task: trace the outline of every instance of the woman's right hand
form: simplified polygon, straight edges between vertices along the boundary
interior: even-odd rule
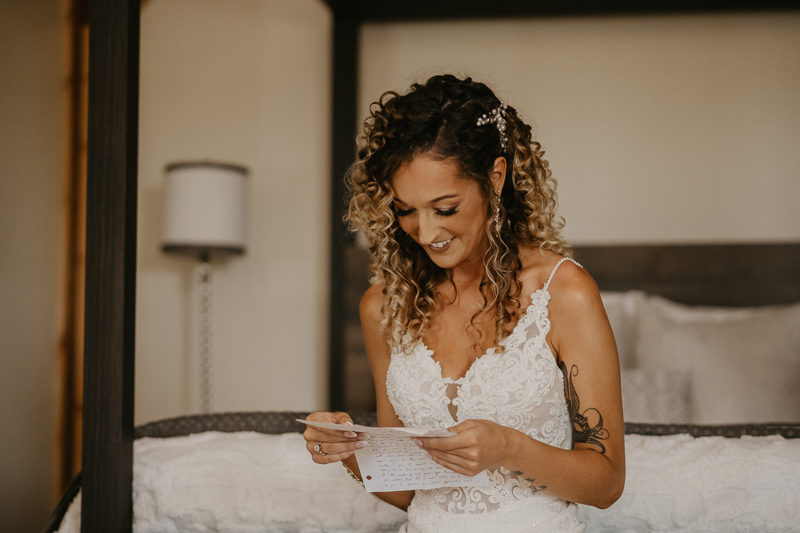
[[[309,425],[302,435],[307,442],[307,448],[311,455],[314,462],[324,464],[342,461],[349,457],[358,449],[363,448],[366,444],[366,434],[349,431],[332,430],[314,427]],[[341,424],[353,424],[351,417],[347,413],[339,412],[315,412],[307,416],[305,420]]]

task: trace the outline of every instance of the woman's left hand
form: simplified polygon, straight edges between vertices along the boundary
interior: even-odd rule
[[[499,467],[508,456],[511,438],[509,432],[514,430],[486,420],[468,420],[447,429],[448,431],[455,432],[457,436],[439,438],[431,437],[414,439],[415,443],[427,452],[435,462],[458,473],[468,476],[474,476],[485,470]]]

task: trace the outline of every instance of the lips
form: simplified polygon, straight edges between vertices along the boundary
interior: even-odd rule
[[[453,241],[453,237],[449,239],[444,241],[439,241],[428,245],[428,248],[435,253],[444,253],[449,248]]]

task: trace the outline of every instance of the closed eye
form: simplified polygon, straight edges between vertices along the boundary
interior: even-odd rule
[[[435,211],[436,215],[445,217],[455,215],[458,211],[456,207],[448,209],[436,209]],[[413,213],[416,210],[412,208],[406,209],[401,209],[395,206],[395,215],[399,217],[407,216]]]

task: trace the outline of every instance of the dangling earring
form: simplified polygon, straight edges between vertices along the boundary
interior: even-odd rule
[[[501,203],[500,198],[501,198],[499,193],[492,197],[492,202],[494,205],[493,228],[499,239],[501,234],[502,225],[500,205]]]

